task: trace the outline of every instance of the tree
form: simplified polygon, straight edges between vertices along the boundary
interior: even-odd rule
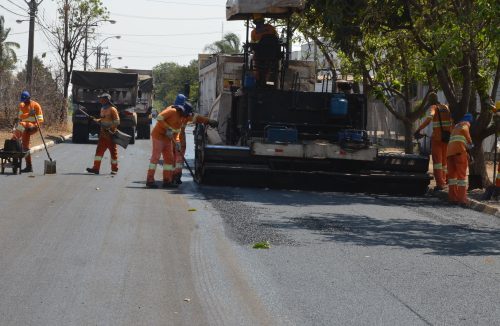
[[[239,38],[236,34],[232,33],[228,33],[223,36],[223,39],[215,42],[206,46],[204,49],[212,54],[236,54],[241,53],[241,42]]]
[[[426,107],[424,100],[416,109],[412,105],[412,100],[416,96],[412,90],[417,82],[426,79],[426,72],[420,64],[421,57],[412,42],[408,41],[408,32],[403,30],[388,31],[380,29],[374,22],[379,18],[367,1],[353,1],[349,2],[337,0],[332,1],[320,0],[308,2],[308,7],[304,15],[296,16],[295,21],[298,25],[299,31],[316,43],[332,67],[335,78],[337,69],[344,74],[354,74],[356,79],[363,82],[365,93],[381,101],[392,114],[403,124],[405,131],[405,149],[406,153],[412,153],[413,149],[412,139],[414,122],[421,116]],[[335,67],[331,54],[335,50],[343,60],[341,66]],[[395,106],[396,101],[402,102],[404,106],[404,112],[398,112]]]
[[[185,85],[189,83],[190,87],[189,99],[194,105],[197,101],[198,95],[198,60],[193,60],[186,66],[182,66],[176,63],[170,62],[163,63],[158,65],[153,68],[153,74],[155,82],[155,88],[154,92],[156,101],[162,101],[161,105],[164,106],[169,105],[173,103],[177,94],[185,92]]]
[[[57,50],[61,63],[63,74],[63,92],[64,100],[61,109],[61,122],[66,120],[68,96],[68,90],[70,81],[69,77],[73,71],[76,59],[82,56],[81,49],[82,43],[85,39],[88,27],[96,24],[97,21],[106,20],[108,17],[108,12],[101,0],[59,0],[58,21],[52,26],[44,27],[50,31],[50,42]]]
[[[0,15],[0,73],[3,73],[5,71],[14,69],[17,58],[16,53],[14,49],[20,49],[20,44],[13,42],[8,42],[7,39],[10,32],[10,28],[5,28],[4,17]]]

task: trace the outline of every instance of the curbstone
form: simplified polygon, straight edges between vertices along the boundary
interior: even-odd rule
[[[468,198],[467,204],[468,204],[470,209],[490,215],[500,218],[500,211],[495,207],[481,202],[473,199]],[[447,201],[448,197],[448,192],[444,191],[432,192],[431,190],[430,195],[438,198],[444,201]]]
[[[51,147],[59,143],[61,143],[72,138],[72,134],[67,134],[69,135],[61,135],[55,140],[53,140],[46,142],[46,146],[49,147]],[[39,151],[44,150],[44,145],[42,144],[35,146],[30,149],[30,153],[32,154]]]

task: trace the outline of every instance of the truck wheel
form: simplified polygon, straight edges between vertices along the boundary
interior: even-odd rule
[[[195,182],[199,183],[199,184],[203,183],[204,173],[204,159],[205,135],[205,128],[199,124],[196,128],[195,137],[195,161],[194,165],[195,175]]]
[[[141,138],[146,139],[150,139],[151,128],[149,124],[143,126],[143,137]]]
[[[89,139],[89,134],[88,127],[85,125],[75,125],[74,123],[73,128],[73,133],[72,142],[75,143],[88,143]]]

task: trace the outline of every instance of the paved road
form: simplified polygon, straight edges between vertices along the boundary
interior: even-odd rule
[[[106,153],[101,176],[88,175],[83,171],[91,162],[95,145],[60,144],[51,150],[57,161],[58,175],[42,176],[44,152],[36,154],[34,176],[0,175],[0,325],[495,325],[500,319],[500,220],[477,212],[444,206],[432,198],[403,198],[316,192],[198,186],[184,173],[185,183],[177,190],[150,190],[143,188],[150,146],[149,141],[139,141],[120,153],[120,173],[113,178],[109,173],[109,157]],[[269,239],[272,247],[268,250],[251,249],[252,243]]]

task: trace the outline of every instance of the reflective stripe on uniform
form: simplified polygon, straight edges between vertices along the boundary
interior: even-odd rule
[[[23,132],[24,132],[25,128],[23,125],[19,124],[18,124],[16,128],[16,130]]]
[[[462,179],[458,179],[457,182],[457,186],[466,187],[467,185],[467,180]]]
[[[443,169],[442,163],[436,163],[438,164],[433,164],[433,168],[436,169]]]
[[[149,166],[149,170],[156,170],[157,164],[150,163]]]
[[[20,110],[19,112],[18,110],[18,116],[20,116],[24,114],[24,112]]]
[[[465,144],[467,144],[467,141],[465,136],[461,135],[452,135],[450,138],[450,143],[453,142],[461,142]]]
[[[156,121],[164,121],[164,116],[160,115],[158,115],[156,119],[158,120]]]
[[[119,125],[120,124],[120,120],[112,120],[112,123],[116,125]]]
[[[452,124],[450,121],[442,121],[442,122],[440,125],[440,122],[438,121],[434,121],[433,124],[433,128],[441,128],[441,125],[444,127],[448,127],[453,125]]]
[[[449,178],[448,183],[450,186],[455,185],[457,185],[458,180],[456,179],[450,179]]]
[[[163,166],[163,170],[166,171],[173,171],[175,170],[173,165],[171,164],[164,164]]]
[[[500,173],[497,173],[496,176],[496,180],[499,180],[500,178]]]
[[[183,168],[183,164],[181,163],[176,163],[176,167],[175,165],[176,169],[182,169]]]
[[[30,116],[22,120],[25,122],[34,122],[36,121],[35,118],[36,117]]]
[[[113,160],[112,158],[111,163],[112,164],[117,164],[118,162],[118,160]]]
[[[102,161],[102,158],[104,157],[100,156],[95,156],[94,160],[97,161]]]
[[[43,115],[37,115],[36,117],[38,121],[43,121]]]

